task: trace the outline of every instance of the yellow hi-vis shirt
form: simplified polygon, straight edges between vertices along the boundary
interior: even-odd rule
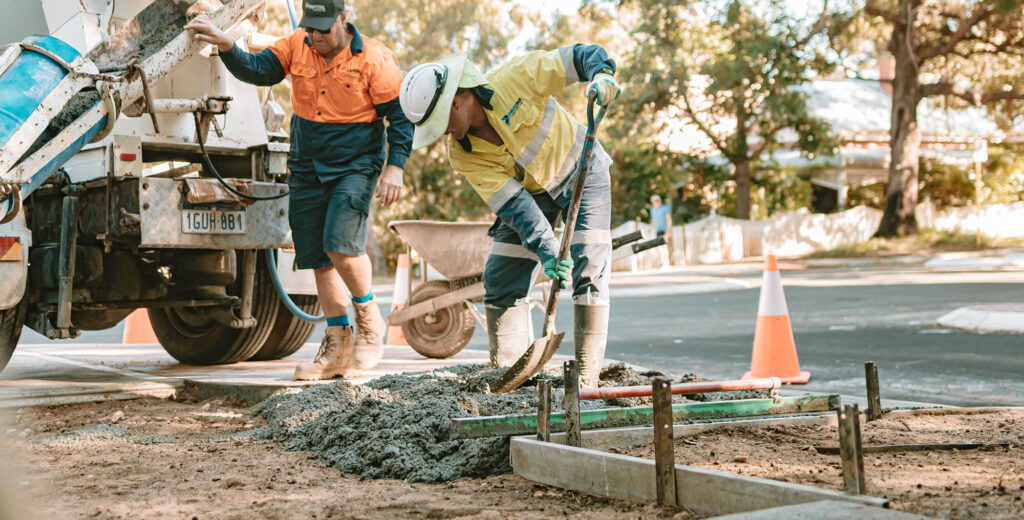
[[[467,135],[472,151],[466,151],[454,137],[448,136],[448,156],[453,169],[466,177],[475,190],[495,213],[522,187],[532,195],[545,190],[554,197],[561,193],[582,152],[586,129],[550,96],[580,79],[573,61],[573,47],[569,46],[553,51],[536,51],[510,60],[486,74],[488,88],[495,92],[490,102],[494,110],[485,110],[490,123],[502,139],[504,145],[496,146],[475,136]]]

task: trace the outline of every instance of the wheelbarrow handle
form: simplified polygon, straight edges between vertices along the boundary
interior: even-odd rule
[[[577,218],[583,190],[591,161],[597,128],[603,119],[608,106],[601,106],[596,115],[594,110],[597,96],[596,92],[591,92],[588,97],[587,116],[587,126],[585,140],[579,165],[579,169],[573,189],[571,202],[565,214],[565,224],[558,255],[558,262],[568,258],[573,233]],[[545,336],[553,332],[555,315],[560,288],[553,282],[545,310],[545,320],[543,330]]]

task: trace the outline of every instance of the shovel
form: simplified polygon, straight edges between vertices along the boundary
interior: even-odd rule
[[[545,320],[541,337],[535,340],[528,349],[502,376],[490,389],[494,393],[507,393],[513,391],[542,370],[559,346],[565,333],[554,332],[556,311],[560,289],[559,285],[553,282],[545,308]],[[603,118],[607,107],[602,105],[595,118],[594,111],[596,92],[589,95],[587,112],[588,124],[578,173],[573,190],[571,203],[566,213],[565,223],[557,259],[560,262],[568,257],[571,242],[587,174],[589,169],[597,127]]]

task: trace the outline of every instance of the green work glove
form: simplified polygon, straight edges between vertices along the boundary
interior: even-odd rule
[[[554,281],[559,280],[561,289],[565,289],[570,286],[572,277],[572,270],[574,265],[573,260],[569,258],[559,261],[556,257],[552,257],[543,263],[545,274]]]
[[[592,91],[597,93],[597,103],[602,106],[606,106],[619,97],[621,89],[613,75],[603,72],[595,74],[586,91],[588,98]]]

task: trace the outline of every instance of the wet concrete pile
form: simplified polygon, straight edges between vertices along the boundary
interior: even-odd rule
[[[368,479],[389,478],[420,482],[448,481],[463,477],[482,477],[510,472],[507,438],[450,440],[450,419],[462,417],[536,412],[536,378],[515,392],[501,395],[487,393],[488,384],[496,381],[504,371],[480,365],[467,365],[431,371],[385,376],[361,386],[342,383],[316,386],[272,397],[253,412],[269,423],[262,433],[266,438],[280,441],[288,450],[310,450],[321,460],[347,474],[354,474]],[[602,386],[618,386],[650,383],[651,378],[662,374],[655,372],[639,373],[621,364],[607,366],[602,373]],[[642,404],[639,399],[625,399],[614,402],[586,401],[580,404],[586,409],[613,406],[630,406]],[[561,385],[561,378],[554,374],[539,376],[553,379],[556,387]],[[679,381],[695,381],[696,377],[688,374]]]

